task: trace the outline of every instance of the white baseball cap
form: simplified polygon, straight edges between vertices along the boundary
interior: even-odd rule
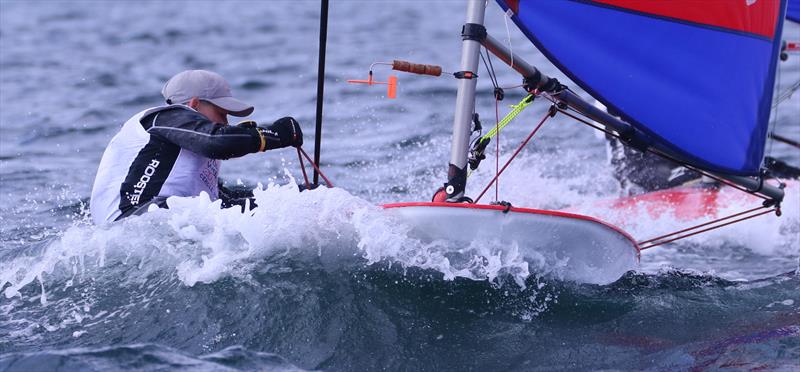
[[[232,97],[230,86],[221,75],[210,71],[202,70],[188,70],[179,73],[169,79],[162,89],[162,93],[168,104],[186,103],[194,97],[208,102],[229,112],[230,115],[241,117],[248,116],[254,111],[254,107]]]

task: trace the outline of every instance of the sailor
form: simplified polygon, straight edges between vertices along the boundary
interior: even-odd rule
[[[128,120],[111,140],[102,157],[92,190],[90,206],[92,217],[96,224],[102,224],[145,212],[152,203],[167,208],[166,199],[171,196],[196,196],[205,191],[213,200],[222,199],[222,207],[243,206],[248,195],[227,190],[220,185],[218,177],[221,160],[239,157],[252,153],[291,146],[298,147],[303,144],[302,132],[297,121],[291,117],[285,117],[264,128],[250,120],[234,126],[228,124],[228,115],[240,117],[249,116],[255,108],[232,97],[229,85],[220,74],[203,70],[189,70],[177,74],[167,81],[162,90],[166,105],[143,110]]]
[[[627,196],[632,196],[654,191],[680,186],[700,179],[702,175],[679,164],[652,154],[627,146],[618,138],[610,134],[612,128],[606,128],[609,130],[605,135],[608,157],[610,163],[614,170],[614,176],[619,183],[623,194]],[[621,119],[618,113],[608,108],[598,101],[594,101],[595,107],[605,110],[608,114]]]
[[[609,156],[609,160],[614,170],[614,176],[620,184],[623,194],[630,196],[680,186],[701,179],[701,175],[679,164],[652,154],[643,152],[625,145],[616,137],[606,134],[606,140]],[[703,180],[708,182],[711,180]]]
[[[655,191],[692,184],[698,184],[705,187],[715,187],[719,185],[715,180],[674,162],[649,153],[645,153],[625,145],[616,137],[606,134],[606,142],[609,154],[609,160],[614,169],[614,176],[620,184],[623,194],[627,196],[633,196]],[[789,179],[800,179],[800,168],[793,166],[782,160],[768,156],[764,160],[765,173],[768,178]]]

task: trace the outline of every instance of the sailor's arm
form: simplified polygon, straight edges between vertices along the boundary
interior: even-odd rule
[[[201,114],[196,112],[180,108],[174,108],[161,111],[145,116],[140,121],[145,130],[152,135],[158,136],[185,149],[213,159],[225,159],[238,157],[251,153],[290,146],[302,146],[302,134],[296,121],[292,118],[283,118],[266,128],[257,127],[253,124],[233,126],[214,123]]]

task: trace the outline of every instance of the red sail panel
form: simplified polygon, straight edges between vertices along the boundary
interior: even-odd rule
[[[588,2],[610,5],[617,8],[699,24],[764,36],[770,39],[774,37],[776,20],[780,13],[781,1],[776,0],[636,0],[593,0]]]

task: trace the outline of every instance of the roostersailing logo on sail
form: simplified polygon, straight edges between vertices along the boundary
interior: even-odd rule
[[[153,158],[144,171],[138,182],[134,185],[134,189],[133,194],[130,195],[129,198],[132,205],[137,205],[143,192],[151,178],[155,173],[157,167],[159,166],[160,162]]]

